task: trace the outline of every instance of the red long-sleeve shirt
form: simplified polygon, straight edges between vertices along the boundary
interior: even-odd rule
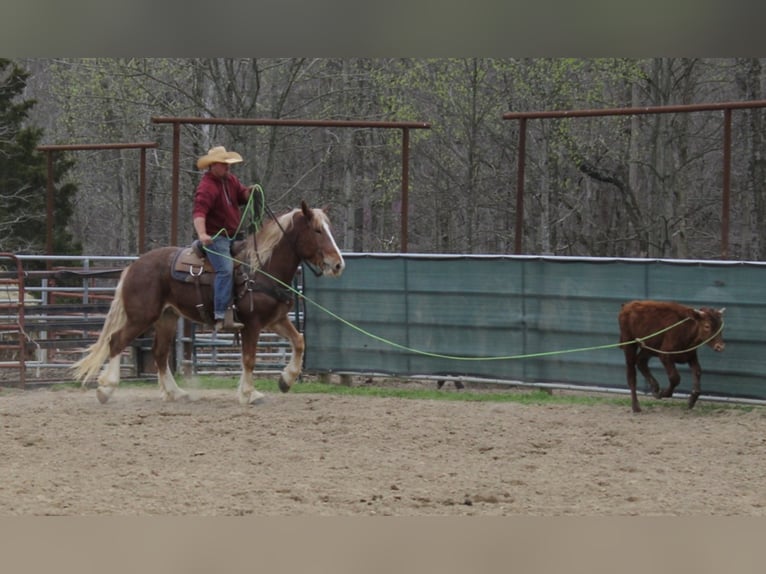
[[[225,229],[229,236],[233,237],[239,226],[241,215],[239,205],[246,203],[249,196],[249,188],[245,186],[231,173],[222,178],[218,178],[208,171],[203,176],[195,192],[193,211],[193,218],[204,217],[207,235],[215,236],[221,229]]]

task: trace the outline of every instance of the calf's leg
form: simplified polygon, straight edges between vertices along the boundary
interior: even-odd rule
[[[639,371],[641,372],[646,382],[651,389],[652,393],[655,398],[659,398],[660,394],[660,389],[658,381],[653,376],[648,366],[648,362],[652,356],[649,352],[645,350],[639,351],[636,363]]]
[[[669,355],[661,355],[660,358],[666,371],[668,377],[669,383],[668,387],[663,390],[659,396],[667,398],[672,397],[674,391],[680,382],[680,376],[673,360]]]
[[[636,365],[637,345],[628,345],[623,347],[626,365],[626,377],[628,386],[630,390],[632,411],[635,413],[642,412],[637,398],[636,385]]]
[[[693,379],[693,384],[691,393],[688,400],[688,408],[692,409],[694,406],[701,393],[701,367],[695,353],[689,362]]]

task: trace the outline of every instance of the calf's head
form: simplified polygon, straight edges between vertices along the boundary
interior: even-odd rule
[[[726,308],[716,309],[704,307],[699,309],[695,309],[695,317],[698,321],[700,341],[705,343],[717,352],[722,352],[726,346],[722,336],[723,328],[723,314]]]

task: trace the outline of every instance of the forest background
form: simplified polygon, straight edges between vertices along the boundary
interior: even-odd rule
[[[509,253],[513,252],[519,125],[502,117],[505,112],[660,106],[764,99],[763,59],[656,58],[652,59],[478,58],[441,59],[330,59],[314,58],[248,59],[64,58],[13,60],[28,74],[13,101],[26,103],[23,125],[35,131],[38,144],[82,144],[153,141],[159,146],[148,150],[146,248],[168,245],[171,219],[172,127],[151,122],[151,117],[269,118],[416,121],[430,123],[431,129],[410,131],[408,252],[415,253]],[[721,251],[721,196],[723,172],[723,111],[672,114],[531,120],[527,124],[523,244],[525,253],[557,255],[718,259]],[[401,131],[376,129],[187,125],[182,128],[178,238],[182,244],[192,240],[191,209],[194,191],[201,175],[194,162],[212,146],[223,145],[246,158],[232,170],[246,184],[260,183],[274,212],[296,207],[302,199],[315,206],[329,206],[341,249],[358,252],[398,252],[400,248],[401,182]],[[137,254],[139,151],[130,149],[68,152],[58,159],[56,225],[66,236],[59,249],[94,255]],[[750,109],[733,112],[729,257],[738,260],[762,260],[766,247],[764,110]],[[38,151],[34,159],[43,166],[34,178],[18,179],[0,186],[0,249],[39,254],[45,249],[44,158]],[[0,157],[0,175],[14,171],[7,158]],[[9,136],[0,113],[0,140]],[[36,231],[20,243],[19,229]]]

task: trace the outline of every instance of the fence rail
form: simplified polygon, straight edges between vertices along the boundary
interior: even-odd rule
[[[725,307],[725,352],[718,354],[705,347],[699,351],[703,369],[702,386],[705,395],[743,399],[766,400],[766,366],[762,360],[763,326],[766,321],[766,303],[762,294],[766,271],[765,262],[673,260],[494,255],[344,254],[347,266],[342,277],[332,281],[305,277],[305,300],[317,302],[317,309],[310,306],[305,332],[306,344],[305,371],[317,373],[377,373],[395,377],[495,381],[540,385],[594,387],[623,391],[626,387],[624,354],[620,348],[617,318],[622,303],[634,299],[671,300],[693,306]],[[680,393],[689,392],[691,377],[687,366],[682,366]],[[665,375],[658,361],[651,364],[657,378]],[[318,311],[319,306],[331,310],[333,316]]]

